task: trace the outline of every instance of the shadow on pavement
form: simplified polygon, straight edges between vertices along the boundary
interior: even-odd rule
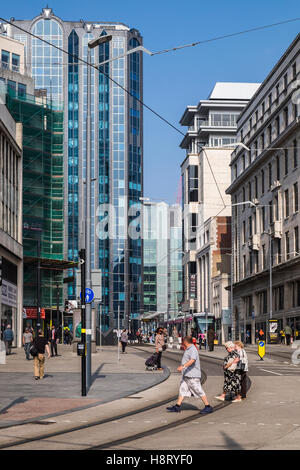
[[[0,409],[0,414],[4,414],[8,412],[6,411],[11,408],[17,404],[22,403],[24,403],[28,401],[29,400],[24,397],[20,397],[14,400],[8,405],[1,410]]]

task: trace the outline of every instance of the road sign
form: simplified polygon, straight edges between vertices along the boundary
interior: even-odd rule
[[[89,303],[93,301],[94,297],[94,293],[92,289],[88,288],[86,288],[85,291],[85,299],[86,303]],[[81,297],[81,291],[80,293],[80,299]]]
[[[258,345],[258,354],[260,357],[262,361],[265,354],[265,341],[259,340]]]

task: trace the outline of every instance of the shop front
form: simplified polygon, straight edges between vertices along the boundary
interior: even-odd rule
[[[17,303],[18,298],[17,291],[17,285],[14,284],[4,279],[2,281],[2,289],[0,317],[1,325],[1,339],[3,339],[3,333],[9,324],[14,332],[14,340],[12,344],[14,346],[16,346],[18,341],[18,326]]]

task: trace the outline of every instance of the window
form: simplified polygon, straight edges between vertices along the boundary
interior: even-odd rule
[[[277,116],[275,121],[277,136],[280,134],[280,121],[279,116]]]
[[[249,119],[249,125],[251,131],[252,128],[252,118]]]
[[[296,183],[293,185],[294,193],[294,212],[298,212],[299,207],[298,200],[298,183]]]
[[[242,168],[244,172],[245,169],[245,154],[243,154],[242,157]]]
[[[243,277],[246,277],[246,257],[247,256],[243,255]]]
[[[254,181],[254,194],[255,198],[258,198],[258,181],[257,176],[255,176]]]
[[[277,156],[276,159],[276,178],[278,182],[280,179],[280,163],[279,156]]]
[[[264,116],[265,112],[265,102],[263,102],[262,105],[262,118]]]
[[[11,80],[7,80],[7,86],[9,89],[14,91],[15,93],[16,91],[16,82]]]
[[[26,96],[26,85],[21,83],[18,83],[18,97],[21,98]]]
[[[269,115],[271,113],[272,99],[272,94],[271,92],[268,96],[269,111]]]
[[[261,149],[263,150],[265,147],[265,137],[264,132],[261,136]]]
[[[278,199],[278,195],[275,195],[274,202],[274,210],[275,220],[279,220],[279,208]]]
[[[298,164],[298,159],[297,144],[297,140],[294,140],[293,143],[293,148],[294,146],[293,153],[294,169],[297,168]]]
[[[289,216],[289,191],[287,190],[285,190],[284,194],[285,210],[285,218]]]
[[[2,68],[7,69],[9,69],[10,61],[10,53],[8,51],[2,50],[1,56]]]
[[[269,218],[270,226],[273,222],[273,201],[271,200],[269,204]]]
[[[196,165],[192,165],[188,167],[188,182],[189,198],[189,202],[198,202],[198,166]]]
[[[252,193],[251,182],[249,182],[248,185],[248,189],[249,201],[253,200],[252,199]]]
[[[268,165],[269,184],[269,188],[271,188],[272,182],[272,165],[270,162]]]
[[[264,170],[261,170],[261,193],[263,196],[265,188],[264,187]]]
[[[288,173],[288,149],[285,149],[284,153],[285,169],[285,175],[289,174]]]
[[[262,269],[263,271],[266,267],[266,254],[265,245],[262,245]]]
[[[245,202],[246,201],[245,196],[245,189],[243,186],[242,191],[242,202]],[[245,209],[245,204],[243,204],[242,207],[242,211],[246,210]]]
[[[299,253],[299,229],[297,225],[294,229],[294,245],[295,255],[298,255]]]
[[[289,236],[289,232],[288,230],[285,234],[285,243],[286,255],[286,259],[289,259],[290,257],[290,251]]]
[[[246,223],[247,222],[243,221],[243,226],[242,224],[243,228],[243,243],[246,243]]]
[[[252,216],[250,216],[248,220],[249,220],[249,237],[252,237],[253,232],[252,231]]]
[[[12,70],[16,72],[19,72],[20,70],[20,55],[19,55],[12,53]]]
[[[284,75],[284,90],[287,91],[288,82],[287,73]]]
[[[237,164],[235,164],[234,167],[234,179],[238,178],[237,177]]]
[[[292,78],[293,80],[296,79],[296,74],[297,76],[296,69],[296,61],[292,66]]]
[[[276,87],[276,101],[278,101],[279,97],[279,84],[277,84]]]
[[[270,124],[268,127],[268,143],[271,144],[272,140],[272,127]]]
[[[285,128],[288,127],[288,109],[286,106],[283,111],[284,121],[284,126]]]
[[[261,212],[262,231],[265,231],[266,228],[265,223],[265,208],[263,205]]]

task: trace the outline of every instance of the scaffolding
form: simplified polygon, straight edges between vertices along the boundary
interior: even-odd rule
[[[44,97],[39,98],[28,94],[20,96],[14,90],[7,88],[6,105],[15,120],[23,124],[23,238],[24,260],[24,306],[33,307],[37,306],[37,275],[36,270],[38,254],[41,261],[41,307],[48,309],[56,309],[58,295],[62,300],[63,271],[60,266],[63,259],[63,204],[64,188],[63,165],[63,109],[53,108],[51,102]],[[56,260],[51,269],[43,268],[43,264],[47,265],[47,260]],[[38,240],[40,240],[40,253],[38,253]]]

